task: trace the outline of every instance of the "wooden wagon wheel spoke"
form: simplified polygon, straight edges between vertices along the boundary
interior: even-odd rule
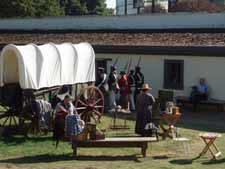
[[[93,106],[96,108],[104,108],[104,106]]]
[[[101,101],[102,101],[102,98],[98,99],[93,105],[95,106],[96,105]]]
[[[95,110],[93,110],[96,115],[100,118],[101,117],[101,113],[99,111]]]
[[[15,126],[17,126],[17,122],[14,116],[12,117],[14,122]]]
[[[81,117],[85,122],[94,121],[97,123],[98,121],[101,117],[103,113],[104,109],[104,97],[100,90],[97,88],[93,86],[88,86],[87,88],[83,89],[77,100],[75,104],[78,109],[77,110]],[[81,107],[80,109],[78,108]],[[85,107],[87,108],[84,108]]]
[[[79,99],[78,102],[82,104],[84,106],[88,106],[88,105]]]
[[[77,107],[76,110],[85,110],[87,108],[85,107]]]
[[[12,124],[11,125],[12,121],[12,116],[10,116],[10,120],[9,124],[10,128]]]
[[[9,118],[9,116],[8,116],[3,123],[3,125],[4,127]]]

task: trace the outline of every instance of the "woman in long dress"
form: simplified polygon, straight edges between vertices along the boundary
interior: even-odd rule
[[[152,107],[155,101],[154,97],[149,93],[149,89],[150,91],[151,89],[148,84],[144,84],[144,85],[141,92],[138,96],[136,105],[136,109],[137,113],[136,120],[135,132],[140,135],[145,136],[146,132],[145,128],[146,124],[150,123],[152,120]]]

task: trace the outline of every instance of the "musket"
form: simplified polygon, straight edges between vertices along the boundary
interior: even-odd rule
[[[141,58],[141,56],[140,56],[138,61],[137,66],[140,66]]]
[[[119,56],[118,56],[115,61],[113,65],[114,66],[116,66],[117,62],[118,62]]]
[[[128,75],[130,71],[132,63],[132,57],[129,58],[129,63],[128,67],[127,74]]]
[[[129,61],[129,59],[124,67],[124,71],[125,73],[128,67]]]

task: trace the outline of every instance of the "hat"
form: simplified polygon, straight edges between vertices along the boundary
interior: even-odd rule
[[[153,88],[149,87],[149,86],[146,82],[141,89],[144,90],[151,90]]]
[[[66,95],[64,98],[64,99],[68,99],[73,100],[73,99],[70,95]]]
[[[113,70],[117,70],[117,67],[115,65],[111,65],[111,69]]]

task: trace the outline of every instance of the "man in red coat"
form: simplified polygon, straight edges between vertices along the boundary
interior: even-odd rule
[[[129,98],[128,98],[130,91],[128,80],[128,78],[125,72],[123,71],[122,70],[120,74],[121,76],[121,77],[118,82],[120,89],[120,104],[122,108],[122,109],[129,110]]]

